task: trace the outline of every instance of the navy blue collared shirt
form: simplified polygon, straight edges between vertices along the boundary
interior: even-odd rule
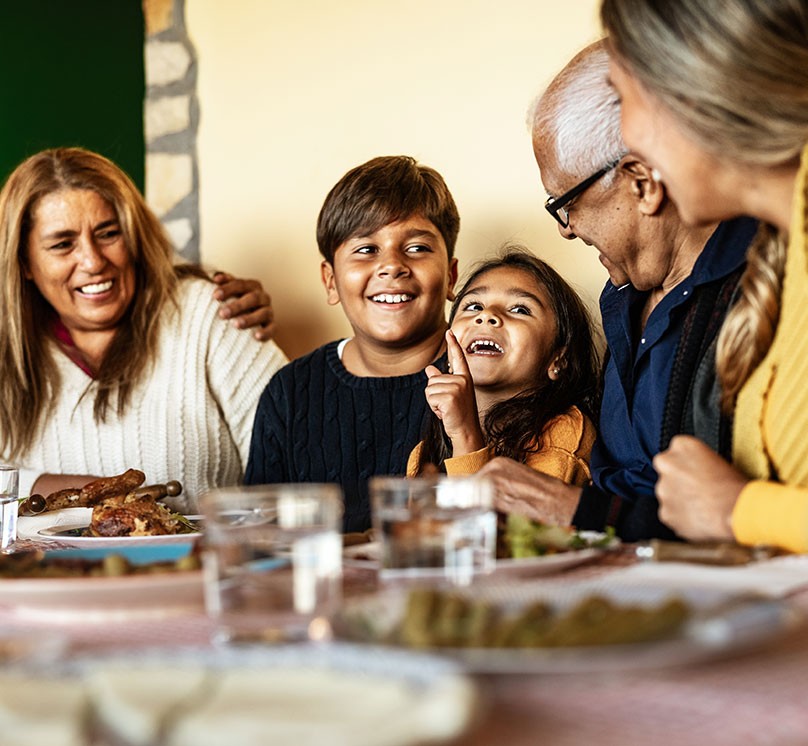
[[[608,501],[608,495],[615,495],[628,504],[627,509],[641,511],[644,515],[627,539],[637,539],[666,534],[657,518],[658,506],[654,492],[657,475],[652,466],[652,458],[659,452],[664,411],[671,379],[671,372],[686,315],[699,286],[724,278],[744,263],[747,249],[757,229],[757,223],[751,219],[742,218],[720,224],[709,239],[689,276],[669,292],[652,311],[643,330],[635,333],[638,318],[647,298],[647,292],[639,292],[630,286],[616,287],[608,282],[601,295],[600,307],[609,356],[604,371],[603,394],[598,436],[592,452],[591,467],[594,485],[602,494],[584,493],[582,500]],[[587,506],[582,504],[578,512],[586,512]]]

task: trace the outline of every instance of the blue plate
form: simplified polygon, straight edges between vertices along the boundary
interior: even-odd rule
[[[47,551],[44,555],[48,558],[81,559],[99,561],[111,554],[121,555],[132,564],[147,564],[159,562],[170,562],[175,561],[189,554],[193,545],[193,540],[183,543],[89,548],[68,549]]]

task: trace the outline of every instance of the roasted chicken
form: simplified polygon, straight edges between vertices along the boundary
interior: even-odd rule
[[[179,482],[173,481],[162,484],[143,486],[145,475],[141,470],[129,469],[124,473],[116,476],[97,479],[78,489],[61,490],[45,497],[34,495],[25,500],[20,509],[23,515],[74,507],[91,507],[93,511],[87,535],[103,537],[136,536],[148,536],[187,533],[190,529],[185,517],[173,512],[159,501],[162,497],[178,495],[183,490]]]

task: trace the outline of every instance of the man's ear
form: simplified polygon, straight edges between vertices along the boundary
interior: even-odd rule
[[[641,213],[648,215],[654,215],[658,213],[665,202],[666,192],[664,185],[654,174],[652,168],[634,156],[630,154],[625,156],[619,168],[625,178],[629,179],[631,192],[638,201],[638,207]]]
[[[321,264],[321,279],[327,294],[327,301],[329,305],[338,305],[340,301],[338,290],[336,285],[335,276],[332,264],[325,259]]]
[[[448,272],[447,293],[446,297],[449,302],[454,301],[456,296],[455,297],[454,289],[458,276],[458,262],[457,258],[451,258],[449,265]]]

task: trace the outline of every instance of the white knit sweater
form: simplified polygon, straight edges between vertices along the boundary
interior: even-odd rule
[[[57,348],[54,352],[62,379],[61,397],[52,416],[47,419],[34,447],[20,460],[20,495],[26,495],[38,475],[45,473],[110,476],[135,467],[145,472],[148,485],[174,479],[181,481],[184,492],[171,503],[177,509],[196,512],[196,497],[209,487],[233,485],[241,481],[248,456],[252,426],[258,399],[271,376],[288,360],[274,342],[261,343],[216,315],[219,305],[212,297],[214,286],[202,279],[181,280],[178,293],[179,311],[168,303],[161,325],[157,362],[134,392],[123,418],[109,411],[106,422],[97,425],[93,416],[94,386],[92,380]]]

